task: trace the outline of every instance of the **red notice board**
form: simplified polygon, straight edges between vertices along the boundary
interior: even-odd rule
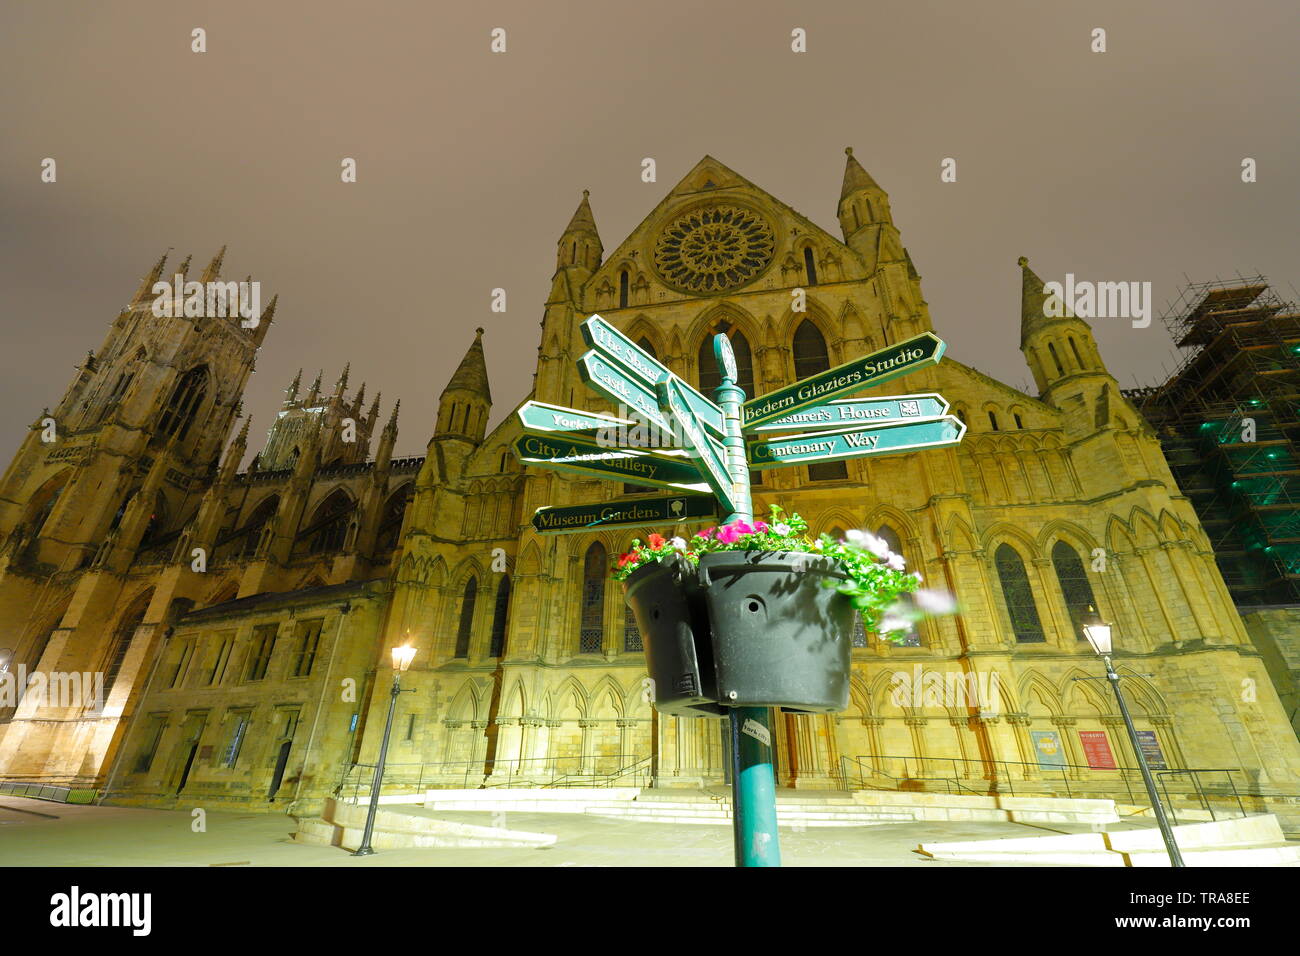
[[[1117,769],[1114,760],[1105,731],[1079,731],[1078,733],[1089,767],[1095,769]]]

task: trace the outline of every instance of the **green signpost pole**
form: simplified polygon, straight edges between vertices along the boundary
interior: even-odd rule
[[[776,810],[775,781],[771,750],[772,737],[765,708],[729,707],[733,801],[733,827],[736,865],[743,867],[780,867],[780,854]],[[732,479],[732,502],[736,510],[724,518],[723,524],[739,521],[752,522],[754,518],[745,442],[742,432],[742,405],[746,394],[736,383],[737,372],[731,345],[724,333],[714,337],[714,350],[723,382],[715,391],[715,400],[724,414],[724,440],[727,469]]]

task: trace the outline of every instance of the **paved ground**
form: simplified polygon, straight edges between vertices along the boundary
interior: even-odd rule
[[[408,849],[377,852],[373,857],[355,858],[340,849],[297,844],[289,840],[296,823],[288,816],[220,811],[206,813],[206,832],[194,833],[189,811],[76,806],[6,796],[0,797],[0,866],[493,866],[732,866],[732,842],[730,826],[633,822],[578,814],[514,813],[444,812],[437,816],[450,820],[558,835],[557,845],[543,849]],[[984,865],[930,860],[913,852],[919,842],[1042,835],[1060,831],[1014,823],[910,823],[848,828],[780,829],[783,863],[793,866],[969,866]]]

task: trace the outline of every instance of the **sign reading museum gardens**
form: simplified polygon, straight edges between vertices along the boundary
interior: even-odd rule
[[[529,400],[517,412],[524,434],[513,444],[516,455],[528,465],[677,491],[676,497],[625,499],[585,506],[539,509],[533,517],[534,528],[543,533],[574,533],[606,527],[682,523],[716,518],[719,503],[727,514],[749,510],[747,482],[736,477],[748,470],[797,465],[955,445],[965,436],[966,424],[948,413],[948,402],[934,393],[861,399],[837,399],[938,363],[946,344],[930,331],[814,375],[739,406],[737,427],[728,443],[725,411],[596,314],[580,326],[590,350],[578,359],[580,377],[596,393],[629,411],[639,422]],[[734,383],[735,360],[726,341],[715,344],[725,377]],[[607,441],[609,435],[623,436],[622,444]]]

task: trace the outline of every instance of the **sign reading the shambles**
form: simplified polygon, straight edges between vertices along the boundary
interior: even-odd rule
[[[760,469],[789,464],[845,459],[951,445],[960,442],[967,426],[952,415],[936,419],[917,422],[898,422],[838,432],[820,432],[790,436],[783,438],[751,441],[748,447],[748,457],[752,468]]]
[[[666,487],[681,490],[707,491],[708,487],[696,467],[684,458],[672,458],[657,454],[637,454],[624,450],[606,448],[596,444],[562,437],[526,435],[515,441],[513,448],[519,460],[535,466],[592,475],[596,477],[626,479],[638,484]]]
[[[672,497],[625,500],[573,507],[547,507],[539,509],[532,518],[533,526],[541,533],[576,533],[608,527],[636,527],[680,523],[698,523],[716,520],[717,506],[713,497],[701,495],[681,495]]]
[[[659,382],[668,379],[679,384],[685,404],[701,426],[708,429],[717,437],[723,437],[723,418],[721,409],[598,315],[593,315],[580,326],[582,336],[593,351],[588,353],[580,360],[590,370],[589,356],[597,355],[612,362],[617,369],[636,382],[653,397]],[[597,374],[594,381],[584,376],[584,381],[595,388],[601,382],[601,376]]]
[[[746,402],[743,406],[743,427],[747,430],[764,423],[840,395],[850,394],[938,363],[946,347],[944,342],[931,332],[926,333],[809,377],[770,394]]]

